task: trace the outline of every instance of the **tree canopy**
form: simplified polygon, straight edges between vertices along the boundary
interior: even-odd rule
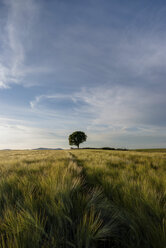
[[[79,149],[79,145],[84,142],[86,141],[87,137],[87,136],[84,132],[80,131],[76,131],[74,132],[70,135],[69,136],[69,145],[74,145],[78,147]]]

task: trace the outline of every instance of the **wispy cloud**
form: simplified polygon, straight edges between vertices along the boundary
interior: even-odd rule
[[[38,13],[38,7],[35,1],[31,0],[24,1],[18,0],[13,1],[11,0],[4,0],[4,4],[7,6],[8,14],[5,20],[6,22],[5,28],[3,30],[3,51],[0,57],[0,87],[7,87],[11,83],[19,83],[27,73],[25,66],[26,53],[28,49],[28,45],[30,40],[31,30],[35,21],[35,19]]]
[[[94,120],[94,124],[104,124],[118,126],[146,125],[154,125],[151,119],[151,115],[155,118],[158,114],[158,111],[160,108],[161,114],[164,114],[164,109],[161,108],[166,102],[165,98],[165,94],[158,93],[151,90],[140,89],[139,87],[130,88],[130,87],[115,86],[115,87],[110,88],[104,87],[99,87],[95,89],[90,89],[86,90],[86,89],[77,95],[78,96],[87,103],[89,104],[89,110],[97,116]],[[161,124],[156,122],[156,126]],[[166,127],[166,119],[164,123]]]
[[[110,88],[106,86],[101,87],[93,88],[85,88],[78,92],[74,92],[72,95],[66,94],[42,95],[38,96],[32,101],[30,103],[32,109],[42,110],[42,114],[51,112],[53,114],[57,114],[57,104],[58,106],[58,115],[60,119],[65,115],[66,117],[66,109],[62,109],[60,105],[63,105],[65,100],[71,101],[70,108],[67,108],[67,115],[70,116],[77,117],[79,121],[83,118],[87,121],[87,128],[90,130],[96,129],[103,130],[103,126],[105,130],[109,128],[113,130],[122,130],[127,132],[131,132],[133,128],[137,131],[142,130],[152,130],[157,127],[166,127],[166,121],[164,113],[165,110],[162,107],[165,103],[166,105],[165,94],[154,92],[150,90],[141,89],[137,87],[133,88],[127,87],[121,87],[117,86]],[[163,118],[161,123],[161,117],[163,114]],[[161,115],[159,119],[159,114]]]
[[[35,100],[30,101],[30,105],[32,109],[33,109],[41,102],[45,100],[49,100],[47,101],[51,100],[62,99],[60,100],[69,99],[73,99],[71,100],[75,101],[75,97],[74,99],[71,95],[67,94],[61,94],[47,95],[43,95],[45,94],[37,96],[36,95]]]

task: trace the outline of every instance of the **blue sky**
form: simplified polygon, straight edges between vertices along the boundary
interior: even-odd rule
[[[40,147],[59,147],[68,148],[68,135],[75,130],[81,130],[87,132],[88,140],[84,146],[104,146],[134,148],[166,147],[166,30],[166,1],[137,0],[87,0],[0,0],[0,141],[0,149],[10,148],[15,149],[20,149]]]

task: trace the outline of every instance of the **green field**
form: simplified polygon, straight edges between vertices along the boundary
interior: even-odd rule
[[[25,248],[47,247],[54,248],[103,248],[166,248],[166,150],[150,151],[113,151],[91,150],[73,150],[55,151],[0,151],[0,247]]]

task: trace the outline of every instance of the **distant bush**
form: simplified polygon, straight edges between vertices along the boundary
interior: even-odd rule
[[[115,150],[115,148],[105,147],[104,147],[100,149],[107,150]]]
[[[105,147],[98,148],[90,147],[85,147],[80,149],[90,149],[103,150],[113,150],[124,151],[128,151],[128,149],[124,148],[119,148]],[[75,149],[73,148],[71,147],[71,149]]]
[[[122,151],[128,151],[128,149],[124,148],[118,148],[115,150]]]

